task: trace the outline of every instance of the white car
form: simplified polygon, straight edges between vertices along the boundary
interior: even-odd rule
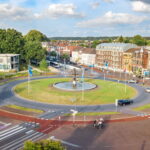
[[[137,83],[137,81],[135,80],[129,80],[126,82],[131,83]]]
[[[147,93],[148,92],[149,94],[150,91],[150,87],[145,89]]]

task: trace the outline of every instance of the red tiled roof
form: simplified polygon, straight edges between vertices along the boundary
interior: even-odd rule
[[[141,49],[141,47],[137,47],[139,48],[131,48],[124,52],[127,53],[132,53],[136,51],[140,51]],[[148,49],[143,48],[144,51],[148,51]]]

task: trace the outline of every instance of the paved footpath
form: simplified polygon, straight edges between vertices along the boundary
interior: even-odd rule
[[[91,124],[94,122],[92,121],[74,121],[76,122],[71,121],[61,120],[62,121],[58,120],[54,120],[39,118],[34,117],[20,114],[14,113],[8,111],[2,110],[0,110],[0,116],[11,118],[18,120],[20,120],[26,122],[32,122],[39,123],[40,125],[40,129],[39,127],[37,131],[45,133],[48,133],[53,130],[63,125],[82,124]],[[105,120],[105,123],[112,123],[119,122],[134,121],[145,120],[150,118],[150,115],[146,115],[148,116],[142,116],[142,117],[140,116],[130,117],[118,119],[109,120]]]

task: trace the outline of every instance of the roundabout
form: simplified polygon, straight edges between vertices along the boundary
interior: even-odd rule
[[[70,80],[72,79],[68,78],[50,78],[48,79],[43,79],[31,81],[30,83],[26,82],[19,84],[14,87],[14,90],[17,95],[18,96],[26,99],[31,101],[47,103],[51,104],[68,105],[95,105],[110,104],[114,103],[116,99],[130,99],[135,97],[137,93],[137,91],[132,87],[128,86],[121,83],[109,81],[105,81],[97,79],[85,79],[84,85],[83,86],[87,84],[88,82],[88,88],[92,88],[89,90],[85,90],[85,88],[82,92],[82,87],[81,85],[81,90],[80,90],[73,88],[68,90],[70,84],[71,84]],[[66,86],[68,91],[64,90],[64,88],[60,86],[61,88],[56,87],[57,84],[62,84]],[[79,86],[83,83],[80,83],[80,85],[78,82]],[[72,91],[75,89],[77,91]]]
[[[46,118],[51,118],[59,115],[62,114],[70,112],[70,109],[76,109],[80,112],[95,112],[112,111],[116,111],[116,108],[114,100],[104,103],[103,102],[99,103],[95,102],[95,104],[90,102],[86,105],[84,101],[83,104],[80,98],[79,103],[71,102],[78,93],[82,99],[82,92],[67,92],[68,95],[72,93],[74,96],[71,95],[67,100],[68,104],[56,103],[50,103],[38,101],[32,101],[26,98],[19,96],[14,93],[13,88],[22,84],[26,84],[25,82],[29,81],[26,79],[19,79],[21,80],[16,80],[0,86],[0,105],[4,105],[11,104],[22,106],[30,108],[39,109],[43,110],[47,112],[47,114]],[[145,93],[145,88],[140,86],[137,84],[126,84],[133,88],[137,91],[137,95],[133,99],[134,103],[131,105],[124,107],[119,107],[119,111],[123,111],[132,107],[137,107],[149,103],[150,97],[149,93]],[[64,76],[52,76],[48,77],[37,77],[31,78],[31,82],[34,81],[42,80],[51,79],[55,80],[56,78],[61,79],[65,79]],[[84,97],[88,96],[89,92],[93,92],[93,100],[96,96],[95,95],[96,89],[98,92],[102,91],[102,84],[100,84],[100,86],[93,90],[84,92]],[[112,82],[112,80],[114,84],[110,87],[110,92],[114,87],[114,86],[118,84],[119,85],[117,80],[107,79],[106,77],[106,82]],[[103,77],[97,77],[95,81],[97,85],[97,81],[103,81]],[[53,92],[49,89],[50,82],[47,82],[48,86],[47,88],[49,93]],[[125,87],[125,83],[124,82],[120,82],[123,86],[124,87]],[[127,111],[127,113],[131,114],[133,112],[131,111]],[[59,92],[64,94],[64,90]],[[40,86],[40,89],[44,88]],[[48,97],[45,99],[50,98],[52,97]],[[119,97],[115,97],[115,99],[117,98]],[[34,96],[33,99],[35,100]],[[109,96],[108,93],[107,96]],[[27,86],[26,89],[27,91]]]

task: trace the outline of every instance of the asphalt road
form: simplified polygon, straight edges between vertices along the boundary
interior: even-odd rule
[[[70,109],[76,109],[80,112],[91,112],[110,111],[116,111],[116,107],[115,104],[96,105],[90,106],[82,106],[64,105],[59,105],[42,103],[33,101],[29,101],[23,98],[16,96],[13,91],[13,87],[20,83],[28,81],[26,80],[28,79],[24,79],[22,80],[17,80],[0,86],[0,105],[13,104],[17,105],[31,108],[40,109],[46,111],[46,113],[45,114],[40,116],[41,117],[47,118],[51,118],[55,116],[58,116],[62,114],[70,112]],[[133,111],[127,111],[128,110],[132,107],[134,107],[149,103],[150,98],[150,94],[145,92],[145,91],[144,87],[140,86],[137,84],[128,84],[128,83],[126,84],[133,87],[137,90],[138,94],[133,100],[134,100],[134,104],[123,107],[119,107],[118,105],[120,111],[124,111],[127,113],[129,112],[129,114],[133,113]],[[49,77],[37,77],[30,79],[33,80],[48,78],[55,78],[60,77],[62,78],[64,76],[53,76]],[[98,76],[94,78],[97,79],[104,79],[103,76]],[[113,82],[118,82],[118,81],[106,78],[106,80],[115,81]],[[120,82],[123,83],[125,82]]]

